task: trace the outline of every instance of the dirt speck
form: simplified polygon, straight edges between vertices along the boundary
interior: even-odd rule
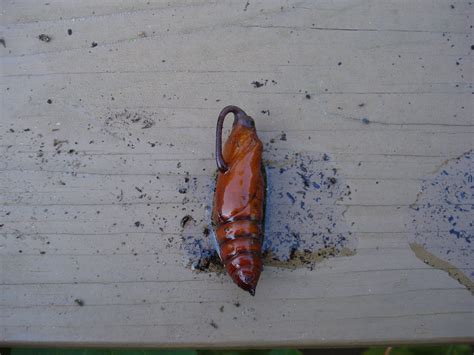
[[[223,273],[224,269],[220,259],[216,251],[214,250],[204,250],[201,255],[202,255],[198,262],[193,265],[194,270],[199,271],[210,272]]]
[[[63,144],[67,144],[68,142],[68,140],[64,140],[54,139],[53,142],[53,146],[58,148],[55,149],[59,149]]]
[[[85,304],[85,302],[81,299],[75,299],[74,301],[78,306],[83,307]]]
[[[52,39],[53,38],[45,34],[40,34],[38,37],[38,39],[44,42],[50,42]]]
[[[188,222],[193,220],[193,217],[189,215],[185,215],[181,220],[180,224],[183,229],[186,226]]]

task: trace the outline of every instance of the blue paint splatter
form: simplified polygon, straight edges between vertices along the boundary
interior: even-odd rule
[[[290,200],[292,204],[294,204],[296,200],[291,193],[287,192],[286,194]]]
[[[285,162],[285,170],[267,169],[267,202],[265,226],[264,252],[270,253],[272,258],[281,261],[290,260],[295,252],[306,253],[312,253],[330,249],[335,256],[344,249],[354,251],[357,243],[356,238],[350,231],[342,215],[346,207],[335,202],[344,199],[351,200],[351,191],[330,162],[330,157],[326,154],[319,155],[315,154],[307,155],[294,153]],[[272,161],[273,164],[280,165],[282,161]]]
[[[314,256],[320,252],[326,257],[354,252],[357,244],[356,236],[350,232],[343,216],[346,206],[336,203],[351,198],[350,189],[338,175],[327,154],[304,155],[296,153],[282,155],[275,152],[266,152],[266,158],[274,158],[265,164],[267,179],[265,230],[263,245],[263,250],[269,262],[279,261],[278,265],[283,266],[295,256],[302,255]],[[210,216],[214,186],[214,178],[208,177],[207,182],[198,187],[189,190],[195,196],[206,202],[207,208],[192,213],[194,219],[181,230],[182,249],[185,263],[198,270],[219,270],[214,263],[220,264],[216,255],[212,237],[213,233],[210,223]],[[312,267],[312,262],[302,262],[302,266]],[[208,235],[202,232],[207,229]]]
[[[423,181],[422,187],[415,206],[411,209],[412,225],[414,230],[410,237],[410,243],[415,243],[421,246],[425,250],[440,259],[448,262],[473,281],[474,257],[474,250],[471,242],[474,238],[473,222],[474,218],[474,185],[472,175],[474,169],[473,150],[459,157],[448,162],[434,179],[427,179]]]

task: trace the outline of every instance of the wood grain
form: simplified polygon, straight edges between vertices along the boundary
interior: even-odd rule
[[[320,346],[473,341],[473,297],[468,290],[445,272],[423,263],[410,248],[407,236],[411,233],[409,207],[415,201],[423,179],[431,179],[445,161],[473,149],[472,64],[472,4],[467,1],[379,1],[267,1],[255,2],[167,1],[75,2],[22,0],[2,3],[1,35],[7,47],[1,47],[0,190],[0,338],[1,344],[94,346],[227,347]],[[282,154],[286,152],[327,153],[352,190],[352,200],[338,201],[347,207],[344,217],[359,240],[356,255],[326,259],[313,270],[265,268],[254,299],[239,290],[223,275],[193,272],[183,265],[180,243],[180,219],[187,213],[201,214],[207,191],[199,189],[184,196],[177,191],[185,176],[193,177],[203,187],[215,172],[213,139],[217,113],[227,104],[239,105],[255,118],[261,139]],[[125,117],[138,114],[143,120],[135,124]],[[41,33],[53,39],[46,43],[38,39]],[[265,86],[254,88],[252,81],[266,82]],[[151,121],[149,129],[141,126],[145,119]],[[287,141],[277,139],[284,130]]]

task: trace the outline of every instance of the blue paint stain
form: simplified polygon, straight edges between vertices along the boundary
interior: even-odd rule
[[[294,204],[296,200],[295,198],[291,193],[287,192],[286,194],[292,203],[293,204]]]
[[[474,185],[473,181],[474,161],[470,158],[474,155],[471,151],[458,158],[448,161],[444,167],[435,177],[424,180],[415,208],[410,209],[414,231],[410,236],[410,242],[420,245],[427,251],[439,258],[450,263],[460,270],[474,269],[474,250],[471,243],[474,238],[473,222],[474,218]],[[473,273],[465,273],[467,277],[471,276],[471,282]]]
[[[449,232],[450,234],[454,235],[458,238],[462,237],[461,236],[461,232],[454,229],[450,229]]]
[[[265,230],[263,242],[263,252],[270,260],[287,261],[296,256],[298,261],[301,255],[317,255],[320,250],[330,247],[330,252],[325,256],[336,256],[349,250],[354,251],[357,245],[357,236],[351,233],[344,217],[345,206],[336,202],[351,199],[350,188],[338,174],[332,164],[328,155],[314,153],[310,155],[291,153],[284,154],[271,150],[265,153],[270,163],[266,164],[267,188],[265,218]],[[197,198],[206,202],[207,209],[188,211],[193,217],[194,223],[187,223],[180,233],[182,242],[181,248],[186,263],[199,270],[206,270],[211,265],[219,264],[213,230],[210,220],[214,187],[214,179],[210,177],[203,177],[204,181],[189,190]],[[203,233],[204,226],[207,232]]]
[[[332,248],[335,255],[344,249],[355,250],[356,236],[351,236],[342,215],[345,206],[336,205],[335,201],[345,198],[351,199],[349,188],[337,174],[337,170],[332,167],[328,154],[315,155],[294,154],[291,158],[285,170],[277,174],[268,171],[267,204],[265,226],[265,237],[263,245],[263,251],[270,254],[273,259],[283,261],[291,259],[295,253],[313,253],[325,248]],[[328,180],[332,177],[332,183]]]

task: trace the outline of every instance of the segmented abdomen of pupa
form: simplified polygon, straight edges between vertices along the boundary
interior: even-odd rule
[[[224,173],[218,173],[212,219],[221,259],[228,273],[236,284],[253,295],[262,270],[262,253],[265,183],[261,165],[262,145],[255,133],[250,134],[246,131],[242,134],[235,126],[227,141],[224,150],[224,157],[229,169]]]

